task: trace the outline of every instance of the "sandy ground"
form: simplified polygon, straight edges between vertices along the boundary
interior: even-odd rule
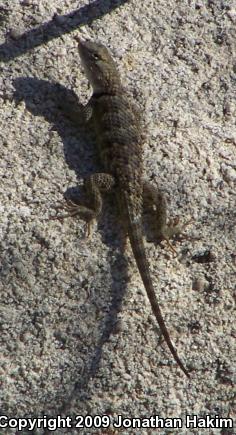
[[[0,212],[1,364],[0,414],[10,417],[33,417],[67,415],[74,421],[76,415],[109,415],[110,427],[71,429],[58,429],[53,433],[113,434],[117,433],[234,434],[236,429],[206,428],[186,428],[185,416],[193,414],[204,419],[207,415],[234,418],[235,353],[235,299],[236,253],[235,248],[236,116],[236,8],[234,2],[154,0],[137,1],[19,0],[0,0],[0,129],[1,159]],[[142,107],[146,136],[144,146],[145,176],[166,193],[170,217],[179,216],[181,221],[194,220],[187,230],[189,238],[175,243],[176,256],[163,244],[155,244],[149,236],[146,244],[154,285],[173,341],[184,363],[191,373],[191,380],[187,379],[177,366],[164,343],[153,315],[130,250],[124,255],[122,248],[122,231],[113,200],[107,198],[102,216],[90,240],[84,239],[85,225],[79,219],[48,220],[63,197],[79,194],[82,177],[98,170],[96,159],[96,139],[83,127],[72,124],[58,107],[58,102],[78,96],[80,102],[85,103],[91,92],[81,67],[77,49],[76,35],[100,41],[111,49],[125,84]],[[112,422],[119,414],[125,417],[140,417],[182,418],[182,429],[114,429]],[[0,433],[46,433],[47,422],[45,418],[39,429],[21,431],[1,426]]]

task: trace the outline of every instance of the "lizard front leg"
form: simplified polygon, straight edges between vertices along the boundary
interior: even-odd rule
[[[63,219],[67,217],[79,215],[78,216],[87,222],[87,235],[90,235],[91,224],[97,219],[101,212],[103,200],[102,199],[102,194],[111,190],[115,183],[114,177],[112,175],[105,173],[96,173],[84,179],[84,187],[88,201],[87,201],[89,205],[78,204],[70,200],[66,202],[68,203],[64,207],[67,211],[67,213],[51,218],[54,219]]]

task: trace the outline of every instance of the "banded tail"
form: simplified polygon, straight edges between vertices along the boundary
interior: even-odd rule
[[[142,228],[140,220],[136,221],[132,218],[133,213],[131,212],[131,208],[128,203],[129,203],[128,198],[125,201],[126,204],[128,228],[128,233],[132,249],[140,275],[142,279],[145,288],[153,311],[165,340],[168,347],[173,357],[178,365],[188,378],[191,378],[188,372],[181,361],[173,345],[170,337],[163,317],[156,296],[152,282],[148,263],[146,255],[145,248],[142,235]]]

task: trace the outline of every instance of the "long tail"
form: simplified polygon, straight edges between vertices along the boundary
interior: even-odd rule
[[[171,340],[157,300],[152,282],[148,263],[146,255],[145,250],[144,244],[142,236],[142,229],[140,221],[135,222],[131,220],[131,216],[127,216],[128,218],[128,233],[133,253],[144,285],[152,308],[153,313],[156,318],[162,333],[172,355],[179,366],[186,376],[190,378],[190,376],[188,372],[181,361],[173,345]]]

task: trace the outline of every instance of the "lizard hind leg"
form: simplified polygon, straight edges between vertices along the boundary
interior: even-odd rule
[[[87,222],[86,236],[90,236],[92,232],[91,230],[93,222],[96,221],[102,210],[102,206],[103,202],[102,197],[102,193],[110,191],[113,186],[115,182],[113,177],[109,174],[105,173],[95,173],[88,177],[84,181],[84,187],[87,199],[88,205],[79,204],[67,199],[65,206],[59,207],[66,210],[66,214],[61,214],[50,218],[55,219],[63,220],[64,218],[78,216]]]
[[[185,228],[191,221],[191,220],[184,223],[183,224],[179,223],[179,218],[174,219],[168,221],[167,216],[167,208],[166,201],[164,195],[160,190],[149,183],[144,181],[143,188],[143,199],[144,205],[148,205],[148,209],[151,209],[152,214],[154,214],[155,218],[154,231],[155,229],[155,236],[160,240],[165,240],[172,252],[176,253],[176,251],[172,244],[171,245],[170,239],[183,233]]]

